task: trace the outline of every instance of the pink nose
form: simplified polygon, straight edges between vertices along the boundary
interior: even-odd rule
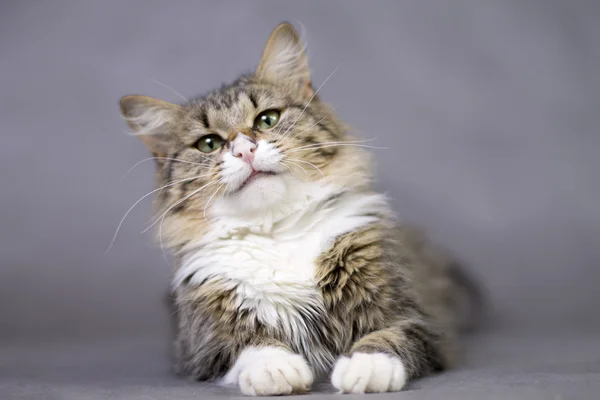
[[[254,158],[254,153],[257,147],[255,141],[240,132],[236,137],[231,143],[231,152],[234,157],[240,158],[247,163],[251,164]]]

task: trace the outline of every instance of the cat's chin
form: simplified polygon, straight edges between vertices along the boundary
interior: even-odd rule
[[[278,204],[285,198],[287,191],[287,186],[282,175],[266,174],[252,180],[244,185],[245,186],[235,193],[231,194],[229,199],[237,210],[251,212],[261,211],[272,207]]]

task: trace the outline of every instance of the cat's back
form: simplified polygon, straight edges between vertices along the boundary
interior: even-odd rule
[[[448,252],[433,243],[422,230],[414,226],[403,224],[396,224],[390,231],[393,241],[393,248],[392,252],[398,261],[396,268],[400,269],[405,278],[409,279],[418,303],[423,307],[432,318],[432,322],[440,326],[445,330],[454,332],[471,323],[474,318],[475,302],[479,301],[480,294],[475,292],[475,285],[463,271],[463,266]]]

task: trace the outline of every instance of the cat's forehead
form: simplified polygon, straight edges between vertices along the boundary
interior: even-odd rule
[[[211,129],[222,130],[227,131],[235,128],[239,125],[246,125],[254,109],[252,100],[249,91],[242,87],[236,86],[225,89],[222,89],[209,95],[204,106],[205,116],[205,122],[209,124]]]
[[[222,87],[209,93],[203,97],[195,100],[194,105],[196,117],[204,122],[208,129],[226,131],[237,128],[243,125],[251,125],[257,113],[264,110],[274,108],[279,109],[285,107],[289,102],[287,94],[272,85],[253,83],[248,80],[238,80],[234,84]]]

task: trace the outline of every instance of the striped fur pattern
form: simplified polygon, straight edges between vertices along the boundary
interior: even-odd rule
[[[125,96],[121,102],[122,113],[130,127],[154,154],[157,166],[156,224],[161,244],[170,250],[176,261],[173,284],[177,324],[176,352],[178,372],[195,378],[238,385],[245,395],[275,395],[307,392],[315,378],[327,376],[341,393],[400,391],[409,380],[449,367],[453,362],[462,294],[451,274],[452,261],[432,246],[420,233],[397,223],[385,197],[373,190],[370,156],[347,134],[347,128],[318,96],[311,83],[304,49],[292,25],[280,24],[271,35],[255,73],[180,106],[144,96]],[[276,110],[279,116],[274,127],[256,125],[256,118],[267,110]],[[223,144],[209,152],[199,150],[209,134]]]

